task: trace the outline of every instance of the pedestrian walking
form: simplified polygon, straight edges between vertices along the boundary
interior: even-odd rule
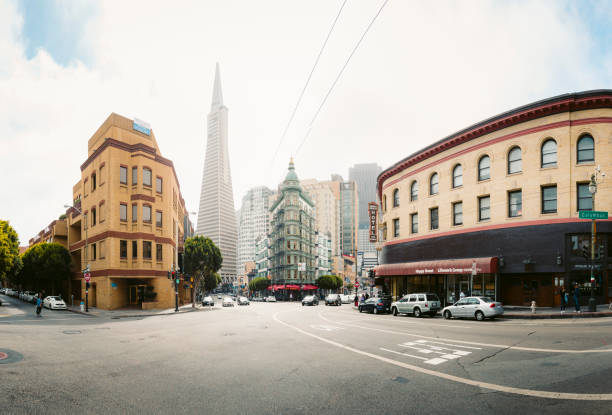
[[[580,292],[578,284],[576,284],[574,289],[574,293],[575,311],[578,313],[580,313],[580,305],[579,300]]]
[[[369,299],[369,295],[367,292],[365,295],[365,300],[368,300]]]
[[[36,302],[36,313],[39,318],[41,316],[42,304],[42,300],[41,298],[42,296],[39,292]]]
[[[357,293],[354,298],[354,304],[356,308],[358,305],[359,299]]]
[[[564,313],[568,302],[568,294],[565,288],[566,287],[562,287],[560,292],[561,308],[561,313]]]

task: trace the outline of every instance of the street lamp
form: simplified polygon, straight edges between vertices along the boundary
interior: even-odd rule
[[[85,243],[84,247],[85,255],[85,263],[86,265],[85,270],[89,271],[88,255],[87,248],[87,244],[88,240],[87,235],[88,223],[84,222],[84,226],[85,232]],[[86,290],[85,307],[85,311],[88,312],[88,294],[89,282],[86,281]],[[82,216],[82,220],[85,221],[85,218],[81,210],[82,209],[77,208],[77,207],[65,204],[63,208],[70,208],[74,209],[79,212]]]
[[[593,219],[591,229],[591,244],[590,285],[590,297],[588,303],[588,307],[590,312],[596,312],[596,301],[594,297],[594,282],[595,284],[594,270],[595,250],[596,236],[595,219]],[[597,175],[599,172],[599,168],[597,168],[595,173],[592,174],[588,189],[591,194],[592,200],[592,211],[595,211],[595,195],[597,191]]]

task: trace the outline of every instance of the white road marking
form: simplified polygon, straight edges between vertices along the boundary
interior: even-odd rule
[[[358,349],[324,338],[291,325],[278,319],[279,311],[273,315],[273,319],[279,323],[298,332],[334,346],[342,349],[400,367],[420,373],[472,386],[501,392],[541,398],[573,400],[604,401],[612,401],[612,393],[606,394],[590,394],[568,393],[545,391],[533,390],[511,387],[468,379],[412,365]]]
[[[346,328],[341,327],[326,325],[311,325],[312,328],[325,331],[343,330]]]
[[[445,343],[434,341],[429,340],[425,340],[419,339],[421,340],[415,340],[415,343],[428,343],[441,344],[446,346],[450,346],[464,348],[469,349],[482,350],[482,348],[476,347],[467,346],[452,344]],[[447,350],[451,350],[453,349],[449,349]],[[440,348],[443,349],[445,348]]]
[[[418,356],[412,355],[405,353],[399,352],[392,350],[384,348],[379,348],[379,349],[387,352],[394,353],[400,355],[414,358],[426,361],[427,360],[429,359]]]
[[[581,350],[559,349],[552,349],[536,348],[516,346],[508,345],[492,344],[476,342],[442,338],[420,335],[407,332],[375,328],[365,326],[351,325],[352,328],[359,328],[393,334],[396,334],[421,338],[431,340],[441,340],[458,343],[505,349],[535,352],[550,353],[584,354],[589,353],[611,353],[612,349],[593,349]],[[320,318],[331,323],[344,325],[348,325],[325,318],[319,313]]]

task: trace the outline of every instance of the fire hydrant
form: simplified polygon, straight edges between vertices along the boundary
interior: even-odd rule
[[[534,314],[535,314],[536,310],[536,303],[537,302],[533,301],[531,303],[531,313]]]

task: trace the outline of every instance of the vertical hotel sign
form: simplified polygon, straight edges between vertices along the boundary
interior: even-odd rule
[[[377,242],[377,213],[378,207],[377,203],[373,202],[368,202],[369,225],[369,242]]]

